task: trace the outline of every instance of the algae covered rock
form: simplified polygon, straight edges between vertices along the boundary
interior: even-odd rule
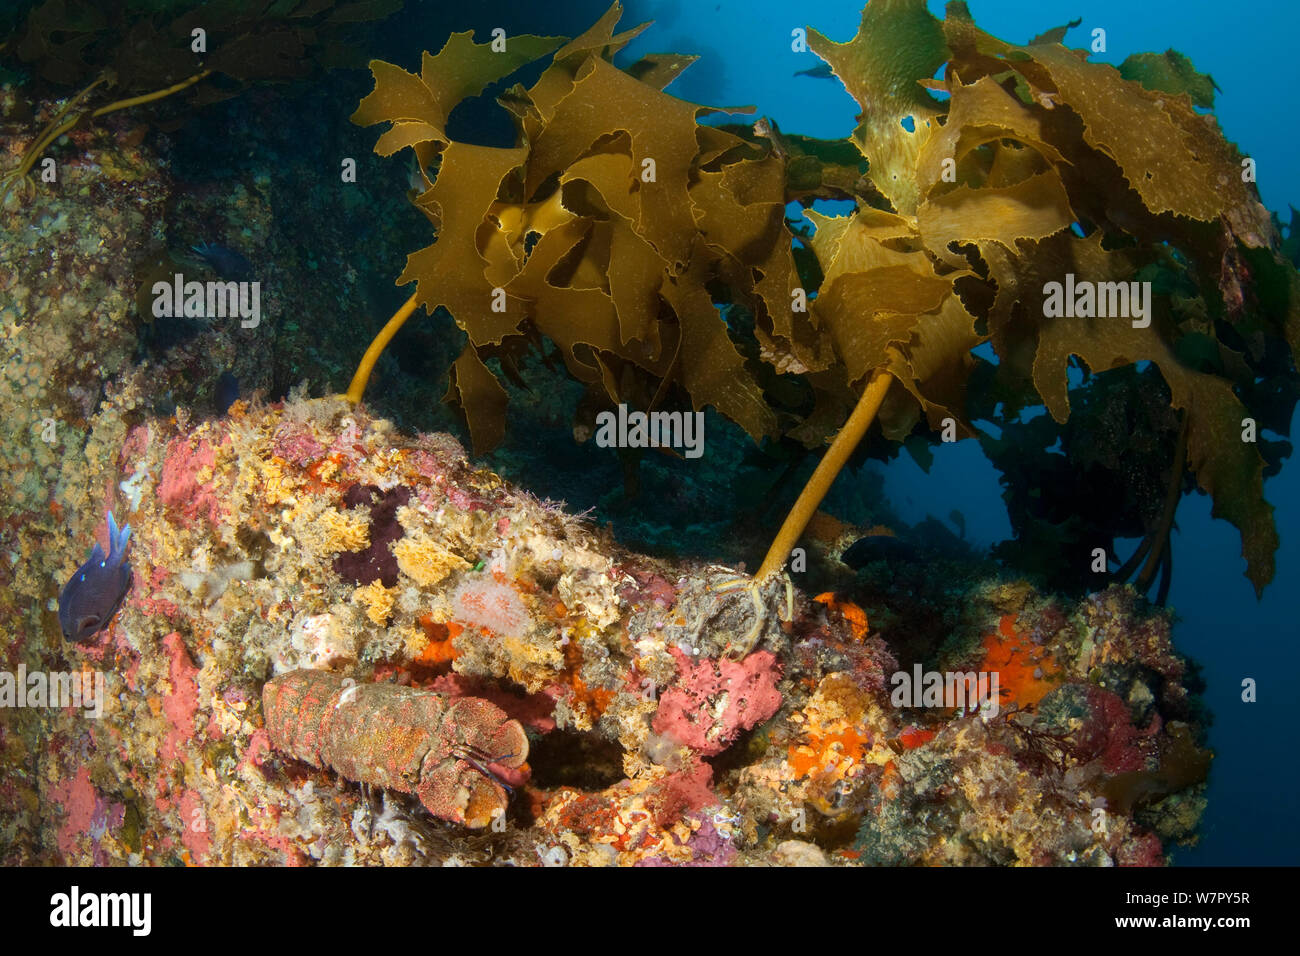
[[[37,853],[68,863],[482,862],[545,864],[1075,863],[1122,860],[1192,834],[1207,762],[1164,617],[1144,617],[1120,589],[1065,612],[1026,586],[979,585],[965,595],[971,640],[952,643],[947,670],[998,675],[1000,683],[958,701],[898,689],[910,676],[858,608],[794,595],[793,616],[741,661],[725,657],[726,641],[685,625],[719,570],[628,553],[601,531],[467,463],[457,443],[446,435],[406,435],[335,398],[233,407],[228,418],[186,427],[156,420],[137,425],[122,472],[156,475],[132,516],[137,582],[114,624],[93,643],[64,649],[70,661],[106,675],[101,718],[48,713],[38,797],[48,819]],[[499,754],[448,747],[459,780],[510,779],[515,791],[504,816],[473,810],[477,833],[430,817],[398,787],[373,803],[323,761],[315,768],[292,757],[316,746],[296,736],[302,715],[279,714],[269,737],[259,689],[272,677],[302,668],[329,671],[329,687],[394,682],[443,702],[468,701],[529,734],[528,764],[512,770]],[[360,584],[336,559],[379,541],[378,520],[398,560],[392,580]],[[363,720],[357,737],[331,745],[368,753]],[[454,792],[441,793],[432,806],[455,806]],[[183,500],[160,493],[171,485],[188,489]]]

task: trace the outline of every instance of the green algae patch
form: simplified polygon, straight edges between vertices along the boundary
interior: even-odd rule
[[[1214,94],[1219,88],[1210,75],[1196,71],[1190,59],[1176,50],[1171,49],[1162,54],[1148,53],[1134,54],[1126,58],[1118,70],[1124,79],[1138,82],[1148,90],[1187,94],[1195,106],[1210,109],[1214,104]]]

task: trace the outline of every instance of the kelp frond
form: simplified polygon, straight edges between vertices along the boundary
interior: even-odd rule
[[[1177,454],[1241,536],[1249,577],[1259,591],[1272,577],[1277,535],[1261,486],[1266,462],[1257,445],[1237,440],[1242,421],[1262,406],[1258,376],[1293,377],[1300,340],[1300,278],[1277,253],[1278,237],[1237,148],[1197,108],[1214,86],[1176,55],[1130,58],[1122,71],[1063,46],[1064,27],[1017,48],[978,30],[962,2],[936,20],[921,0],[870,0],[855,38],[839,44],[810,29],[807,43],[860,104],[860,124],[848,139],[830,143],[778,132],[773,125],[718,127],[699,122],[713,108],[679,100],[663,90],[691,59],[661,54],[620,70],[612,56],[643,28],[616,34],[619,3],[578,39],[510,37],[504,54],[457,33],[415,73],[374,61],[375,90],[360,103],[354,122],[387,125],[375,148],[383,156],[410,147],[428,187],[414,200],[438,230],[435,242],[411,255],[398,283],[416,282],[416,304],[446,308],[469,338],[451,376],[479,453],[503,435],[506,394],[484,360],[551,338],[571,375],[617,403],[674,390],[698,409],[710,404],[758,440],[786,437],[817,448],[849,420],[763,562],[761,578],[774,576],[837,470],[874,420],[892,442],[943,431],[975,437],[978,417],[1043,403],[1059,428],[1072,414],[1067,366],[1081,360],[1090,376],[1148,361],[1158,369],[1186,435]],[[455,104],[548,53],[553,59],[531,87],[512,86],[498,100],[516,121],[515,145],[494,147],[452,140],[446,122]],[[1051,310],[1046,290],[1068,278],[1096,284],[1151,282],[1145,320],[1088,309]],[[785,203],[830,196],[856,200],[850,215],[805,214],[815,229],[796,239],[784,217]],[[776,375],[800,376],[816,400],[803,409],[774,408]],[[1164,524],[1149,571],[1167,565]],[[972,352],[986,342],[997,352],[996,368]],[[746,342],[728,315],[743,314]]]

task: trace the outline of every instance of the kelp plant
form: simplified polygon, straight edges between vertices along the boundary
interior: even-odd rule
[[[1062,45],[1063,27],[1016,48],[977,29],[963,3],[951,3],[941,22],[918,0],[870,0],[855,39],[836,44],[809,28],[805,38],[863,110],[849,141],[826,143],[781,135],[771,123],[723,128],[699,122],[713,111],[662,92],[692,58],[658,54],[619,69],[613,57],[646,26],[615,34],[619,4],[576,40],[520,36],[483,44],[457,33],[414,74],[375,60],[375,88],[352,117],[359,124],[389,123],[375,148],[383,156],[411,147],[428,187],[414,200],[437,230],[435,242],[411,255],[398,283],[416,282],[416,291],[372,345],[347,394],[359,401],[377,354],[413,309],[445,307],[468,336],[447,393],[464,408],[477,453],[502,439],[507,395],[486,360],[498,359],[507,375],[518,351],[552,340],[571,375],[619,402],[648,408],[684,394],[696,410],[710,404],[759,440],[787,435],[817,445],[837,433],[752,580],[739,577],[719,584],[750,595],[754,623],[737,652],[754,646],[789,593],[780,571],[839,469],[875,420],[894,442],[917,433],[977,436],[975,418],[1043,403],[1059,426],[1071,413],[1067,371],[1077,356],[1091,375],[1152,362],[1167,387],[1179,434],[1169,470],[1170,503],[1147,526],[1147,563],[1160,563],[1186,467],[1241,534],[1248,575],[1258,591],[1272,578],[1277,535],[1261,489],[1265,460],[1241,434],[1262,376],[1294,377],[1300,326],[1296,271],[1276,255],[1278,238],[1239,153],[1188,95],[1205,96],[1203,79],[1174,54],[1130,59],[1125,74]],[[452,140],[446,129],[455,105],[553,50],[553,59],[531,87],[513,86],[498,101],[515,119],[517,144],[505,149]],[[1050,283],[1107,283],[1113,299],[1135,279],[1152,282],[1147,322],[1109,313],[1091,295],[1056,310],[1047,304]],[[816,230],[797,239],[816,257],[797,256],[784,204],[824,196],[852,197],[856,211],[839,217],[806,211]],[[809,409],[786,409],[764,394],[777,375],[796,376],[816,396]],[[742,351],[735,309],[752,318],[752,341]],[[971,355],[990,341],[997,363]]]

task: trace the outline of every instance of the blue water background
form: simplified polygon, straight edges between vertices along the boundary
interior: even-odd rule
[[[1300,674],[1300,628],[1297,624],[1296,592],[1300,582],[1300,461],[1291,460],[1265,487],[1282,539],[1273,583],[1259,603],[1244,575],[1238,532],[1210,515],[1210,498],[1197,494],[1181,501],[1173,540],[1174,578],[1169,602],[1181,618],[1174,633],[1177,647],[1203,664],[1209,705],[1215,714],[1209,740],[1216,753],[1200,845],[1174,854],[1179,864],[1295,864],[1300,861],[1300,825],[1295,807],[1300,774],[1293,731],[1297,693],[1288,683]],[[1067,46],[1086,47],[1096,26],[1106,29],[1107,52],[1093,57],[1117,65],[1130,53],[1178,49],[1218,83],[1215,112],[1226,135],[1256,160],[1264,204],[1288,217],[1288,205],[1300,205],[1293,100],[1296,28],[1300,25],[1300,4],[1286,0],[1234,3],[1096,0],[973,0],[969,6],[980,27],[1007,41],[1019,42],[1080,16],[1084,21],[1068,35]],[[629,55],[666,50],[702,56],[668,91],[684,98],[719,105],[754,104],[785,131],[839,138],[853,129],[856,105],[837,81],[792,76],[821,62],[812,54],[791,52],[791,29],[810,24],[838,42],[855,35],[861,7],[842,0],[806,0],[802,2],[629,2],[627,22],[654,19],[656,24],[633,43]],[[996,474],[973,441],[940,448],[928,477],[905,455],[884,468],[887,490],[904,519],[963,512],[969,538],[988,545],[1010,534]],[[1257,682],[1258,703],[1241,701],[1241,681],[1249,676]],[[942,17],[944,4],[931,2],[931,11]]]

